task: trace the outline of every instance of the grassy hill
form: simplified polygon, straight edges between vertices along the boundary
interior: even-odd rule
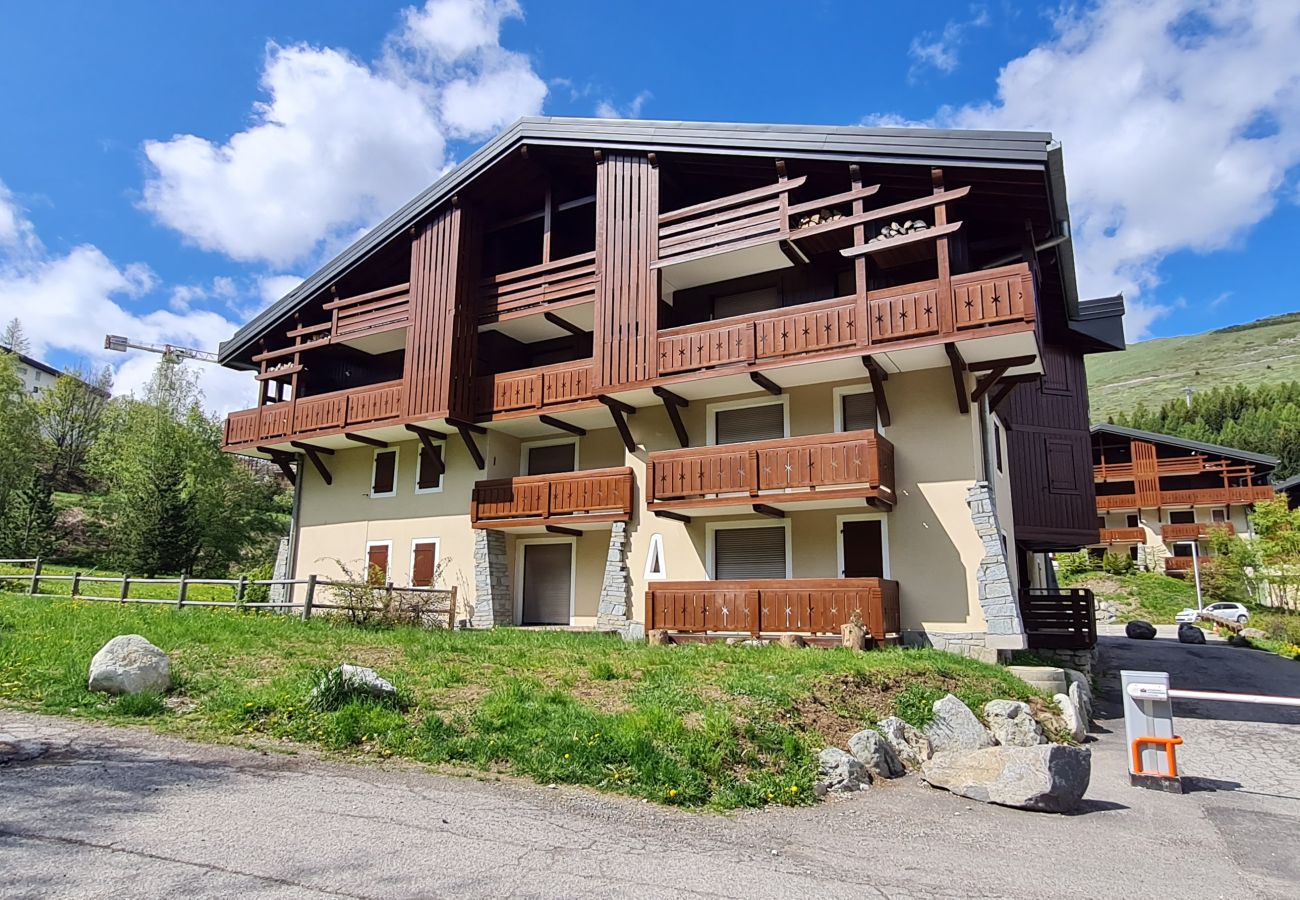
[[[1126,352],[1092,355],[1087,360],[1092,419],[1099,422],[1118,412],[1132,410],[1140,401],[1153,408],[1168,400],[1180,398],[1188,385],[1202,391],[1215,387],[1243,384],[1252,386],[1300,379],[1300,311],[1195,335],[1150,340],[1132,344]]]

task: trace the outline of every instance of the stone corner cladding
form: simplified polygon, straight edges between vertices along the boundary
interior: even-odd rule
[[[1025,631],[1010,576],[1006,551],[1002,543],[994,494],[988,481],[979,481],[968,489],[967,500],[973,522],[984,551],[977,572],[978,598],[985,617],[988,633],[998,635],[1020,635]]]
[[[506,552],[506,537],[504,533],[493,529],[474,529],[474,542],[475,598],[471,626],[475,628],[488,628],[498,625],[506,625],[514,622]]]
[[[905,646],[916,647],[928,647],[992,663],[998,662],[998,650],[987,645],[987,634],[983,632],[943,632],[920,630],[912,630],[903,632],[902,641]]]
[[[629,615],[631,583],[627,562],[628,536],[626,522],[613,522],[602,582],[597,615],[597,627],[617,630],[628,638],[635,637],[640,629],[634,629]]]

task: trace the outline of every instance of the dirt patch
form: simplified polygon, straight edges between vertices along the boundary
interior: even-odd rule
[[[846,746],[849,737],[891,712],[894,696],[904,685],[888,683],[880,684],[859,674],[849,674],[831,677],[816,684],[809,696],[796,700],[789,717],[802,728],[819,735],[832,746]]]
[[[629,711],[632,707],[626,697],[626,686],[620,681],[582,681],[575,683],[568,692],[581,703],[603,714],[616,714]]]

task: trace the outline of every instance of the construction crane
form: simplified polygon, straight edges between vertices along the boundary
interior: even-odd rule
[[[168,344],[156,344],[132,341],[121,335],[106,335],[104,345],[105,349],[114,351],[123,352],[133,349],[156,353],[173,360],[184,359],[192,359],[204,362],[216,363],[218,359],[216,353]]]

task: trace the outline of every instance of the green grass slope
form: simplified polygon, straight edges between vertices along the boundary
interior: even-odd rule
[[[1169,400],[1182,398],[1186,386],[1200,391],[1239,384],[1254,386],[1300,379],[1300,313],[1292,313],[1201,334],[1151,340],[1132,344],[1126,352],[1091,355],[1087,359],[1092,421],[1100,422],[1120,411],[1131,411],[1140,401],[1152,409]]]

